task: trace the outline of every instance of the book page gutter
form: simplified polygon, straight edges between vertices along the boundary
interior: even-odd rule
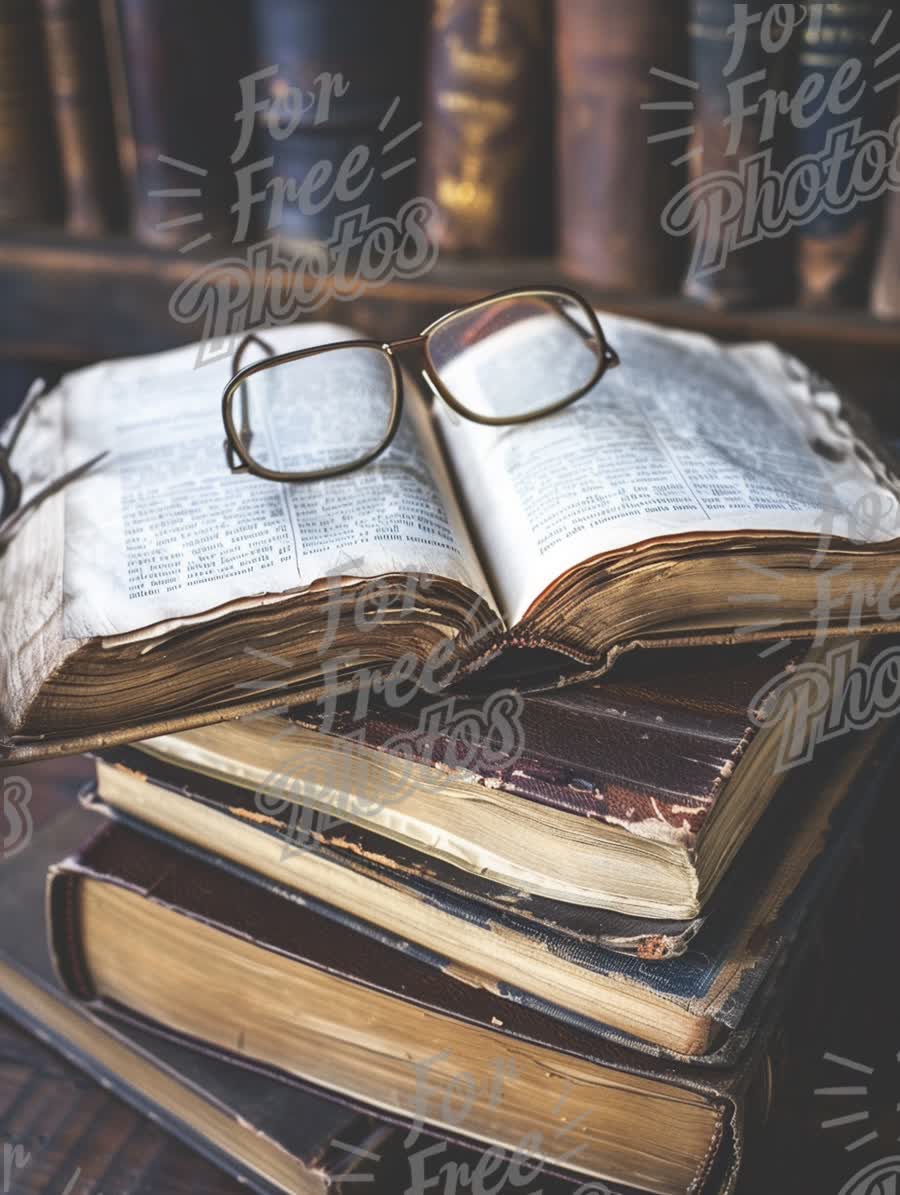
[[[851,431],[836,415],[840,405],[833,394],[817,392],[803,366],[768,344],[723,348],[704,336],[663,330],[633,320],[603,315],[602,327],[622,362],[568,409],[521,426],[491,428],[460,418],[438,403],[436,419],[493,566],[503,616],[509,625],[517,623],[546,588],[568,570],[590,558],[658,537],[689,533],[757,531],[848,534],[858,503],[876,491],[884,513],[869,539],[888,540],[897,535],[898,498],[854,453]],[[541,315],[508,327],[458,356],[444,376],[461,401],[487,405],[498,388],[521,392],[523,406],[532,406],[549,377],[558,394],[565,374],[572,331],[556,317]]]
[[[231,375],[230,360],[216,361],[195,369],[196,346],[153,356],[95,366],[63,379],[67,458],[73,464],[106,449],[109,457],[66,491],[66,538],[64,572],[64,627],[67,638],[158,635],[183,624],[207,620],[229,609],[281,600],[322,577],[372,577],[391,572],[415,571],[453,579],[482,590],[485,585],[453,500],[433,478],[410,418],[405,419],[391,448],[373,464],[347,477],[293,485],[229,473],[225,459],[220,396]],[[266,332],[276,353],[350,337],[349,331],[335,326],[309,325]],[[288,430],[271,417],[253,431],[265,438],[258,455],[291,468],[283,442]],[[308,404],[325,421],[340,421],[340,395],[324,391]],[[305,435],[315,437],[315,424],[304,426]]]

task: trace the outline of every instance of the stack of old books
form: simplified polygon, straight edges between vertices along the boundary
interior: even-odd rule
[[[802,1063],[813,992],[825,982],[821,935],[890,760],[891,607],[879,587],[898,565],[898,483],[878,445],[821,382],[768,346],[724,350],[704,339],[611,319],[609,333],[626,366],[605,401],[522,430],[520,441],[444,428],[447,463],[422,419],[364,474],[292,489],[225,473],[215,412],[228,364],[191,371],[193,350],[96,367],[64,380],[20,442],[25,485],[36,485],[64,434],[68,453],[109,452],[99,467],[40,506],[0,560],[3,592],[17,594],[2,628],[9,769],[45,755],[91,752],[97,780],[78,805],[34,799],[35,842],[4,862],[2,984],[6,1006],[260,1190],[306,1192],[367,1180],[375,1191],[644,1191],[661,1195],[729,1191],[778,1106],[782,1071]],[[343,334],[320,326],[273,334],[294,347]],[[876,495],[880,519],[863,536],[851,521],[863,497]]]

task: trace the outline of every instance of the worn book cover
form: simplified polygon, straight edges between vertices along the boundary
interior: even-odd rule
[[[872,742],[867,738],[853,749],[821,747],[812,762],[793,771],[740,855],[702,918],[676,927],[543,900],[456,871],[423,852],[415,852],[334,817],[309,823],[305,840],[291,832],[291,806],[257,802],[244,791],[170,766],[132,750],[118,752],[97,764],[100,807],[205,853],[213,840],[218,848],[209,858],[273,886],[284,895],[442,969],[463,969],[505,998],[621,1041],[629,1035],[635,1048],[686,1056],[719,1065],[744,1050],[754,1029],[753,1002],[800,933],[844,844],[870,808],[881,774],[866,757]]]
[[[31,0],[8,0],[0,12],[0,224],[15,223],[24,224],[61,222],[62,214],[58,200],[58,176],[55,138],[48,101],[47,72],[39,18],[39,6]]]
[[[515,1050],[518,1067],[542,1067],[541,1107],[546,1111],[561,1069],[580,1085],[588,1114],[580,1130],[579,1168],[593,1176],[635,1179],[659,1194],[717,1186],[724,1166],[726,1190],[734,1182],[742,1149],[743,1115],[760,1057],[791,992],[812,976],[805,966],[816,937],[809,932],[782,946],[783,958],[755,999],[756,1020],[741,1064],[713,1071],[650,1059],[575,1022],[509,1001],[454,967],[440,968],[322,915],[277,889],[250,882],[199,857],[120,825],[100,834],[80,856],[52,869],[49,894],[55,958],[69,990],[93,1007],[191,1039],[202,1048],[275,1071],[291,1080],[321,1084],[403,1120],[412,1112],[416,1058],[460,1056],[474,1067],[497,1051]],[[825,851],[825,868],[797,899],[809,908],[825,908],[871,805],[871,796],[854,803],[838,848]],[[508,1145],[517,1116],[528,1116],[531,1085],[524,1074],[495,1107],[480,1107],[479,1136]],[[639,1109],[647,1095],[655,1099],[654,1130],[658,1144],[667,1139],[669,1117],[677,1106],[682,1135],[677,1157],[649,1145]],[[214,1006],[187,972],[199,968],[216,993]],[[540,1151],[553,1165],[561,1162],[556,1146],[545,1140]],[[426,1119],[438,1131],[450,1131],[436,1107]],[[434,1081],[449,1081],[454,1067],[438,1062]],[[277,1027],[284,1022],[305,1030],[288,1038]],[[597,1138],[592,1116],[602,1116],[606,1130]],[[359,1032],[347,1040],[346,1025],[355,1024]]]
[[[285,718],[264,715],[144,740],[141,751],[254,794],[257,807],[303,826],[297,806],[340,818],[475,876],[535,898],[661,921],[693,921],[701,916],[736,854],[782,783],[791,765],[808,757],[829,702],[838,710],[844,678],[864,667],[876,639],[845,641],[831,651],[815,645],[763,659],[750,647],[681,649],[628,655],[604,681],[549,693],[522,694],[512,689],[433,700],[426,696],[370,703],[297,707]]]
[[[790,271],[784,268],[785,255],[791,252],[790,234],[770,237],[762,223],[765,213],[759,200],[759,180],[777,174],[790,154],[791,123],[781,110],[771,122],[762,96],[769,91],[777,93],[789,88],[790,50],[783,38],[768,34],[769,23],[781,14],[764,0],[753,0],[736,8],[732,0],[689,0],[689,47],[687,80],[682,100],[688,117],[683,123],[687,139],[671,143],[682,150],[678,159],[686,163],[691,186],[677,212],[678,226],[690,232],[691,261],[682,287],[687,295],[716,308],[736,308],[788,302],[793,288]],[[763,45],[762,22],[766,19],[768,42]],[[745,15],[740,23],[735,18],[739,10]],[[746,180],[757,180],[755,188]]]
[[[173,0],[100,0],[103,34],[112,91],[119,159],[125,177],[131,235],[150,245],[181,249],[207,244],[231,247],[234,222],[229,206],[237,200],[234,167],[230,159],[238,139],[234,116],[241,104],[240,79],[254,69],[250,47],[249,7],[245,0],[229,0],[228,20],[223,20],[221,5],[211,0],[193,0],[188,6]],[[196,54],[203,53],[203,69],[196,60]]]

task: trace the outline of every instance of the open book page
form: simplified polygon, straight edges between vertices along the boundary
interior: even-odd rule
[[[851,430],[836,416],[840,405],[834,394],[819,392],[801,364],[767,344],[724,348],[702,335],[668,331],[634,320],[602,315],[603,330],[622,360],[586,395],[560,413],[517,427],[489,427],[459,418],[443,404],[435,403],[436,419],[490,563],[502,613],[509,626],[520,620],[546,587],[572,567],[592,557],[662,536],[701,532],[776,531],[849,535],[860,500],[877,489],[883,512],[871,538],[890,540],[898,524],[897,494],[853,452]],[[550,374],[559,393],[559,373],[571,365],[571,331],[555,316],[535,316],[508,327],[464,351],[443,373],[452,392],[484,409],[502,388],[521,394],[526,409]]]
[[[62,383],[68,457],[73,464],[107,448],[106,460],[66,492],[65,631],[69,637],[110,636],[198,620],[221,608],[277,600],[324,577],[372,577],[392,572],[422,572],[459,581],[493,603],[428,428],[420,434],[410,410],[389,449],[375,462],[354,474],[312,483],[284,484],[228,472],[224,452],[220,397],[230,377],[230,363],[218,361],[195,369],[196,346],[97,366],[69,375]],[[323,391],[311,405],[323,427],[367,419],[366,403],[348,405],[339,385],[328,389],[331,372],[319,371]],[[310,324],[265,333],[276,353],[352,337],[352,332],[334,325]],[[280,462],[285,430],[274,417],[254,430],[256,455]],[[306,437],[315,440],[316,419],[304,423]]]

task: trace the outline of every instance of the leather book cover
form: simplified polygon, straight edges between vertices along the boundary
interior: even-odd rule
[[[203,237],[211,244],[231,245],[234,219],[229,209],[236,196],[234,168],[229,158],[237,143],[238,129],[234,117],[240,106],[239,80],[252,70],[246,0],[229,0],[227,21],[222,19],[222,5],[215,0],[192,0],[188,6],[175,0],[101,0],[105,39],[120,146],[119,153],[126,179],[132,234],[148,244],[181,249]]]
[[[437,215],[429,230],[442,251],[486,255],[538,253],[550,249],[552,160],[551,10],[549,0],[441,0],[433,6],[427,56],[427,94],[422,169],[423,192],[436,204]]]
[[[686,5],[683,0],[629,0],[556,0],[558,219],[561,260],[569,272],[605,290],[650,294],[677,290],[684,243],[665,232],[662,221],[663,210],[683,182],[683,168],[672,164],[681,151],[675,141],[658,139],[685,122],[681,111],[670,110],[685,101],[684,88],[672,83],[671,75],[684,76]]]
[[[57,137],[65,196],[67,230],[77,235],[97,236],[119,225],[123,216],[123,199],[117,161],[99,6],[95,0],[41,0],[50,92]]]
[[[37,7],[32,0],[7,0],[0,8],[0,223],[58,223],[62,215],[58,202],[58,179],[55,141],[49,109],[46,67]]]
[[[772,165],[779,166],[787,151],[787,118],[781,117],[771,135],[763,127],[762,93],[770,89],[779,90],[787,86],[790,61],[786,47],[778,53],[768,52],[761,43],[761,20],[771,8],[767,0],[751,0],[746,6],[748,31],[740,46],[729,30],[735,22],[734,0],[690,0],[688,77],[692,86],[684,98],[692,105],[684,124],[692,129],[687,144],[678,142],[685,151],[693,191],[690,242],[691,262],[683,285],[684,293],[713,307],[738,308],[786,301],[790,284],[784,261],[791,238],[759,235],[759,214],[746,206],[751,188],[743,184],[727,202],[716,196],[715,177],[720,173],[734,180],[757,155],[770,153]],[[729,86],[741,80],[740,101],[733,101]],[[739,48],[741,52],[737,62],[731,61]]]
[[[657,653],[627,652],[604,681],[551,691],[523,694],[516,738],[521,748],[508,756],[490,748],[490,740],[466,742],[460,768],[453,714],[472,703],[464,696],[418,699],[403,707],[389,710],[371,701],[367,718],[356,719],[352,705],[341,708],[332,719],[323,705],[295,706],[288,715],[303,727],[349,738],[378,750],[409,753],[451,775],[577,816],[601,820],[639,836],[664,837],[690,848],[696,841],[706,820],[760,729],[748,714],[756,696],[804,656],[802,642],[786,655],[764,660],[752,646],[673,648]]]
[[[473,872],[463,872],[446,861],[333,815],[308,819],[308,826],[299,807],[267,800],[265,818],[258,817],[257,793],[196,772],[128,746],[100,751],[97,757],[150,783],[204,805],[241,824],[254,823],[254,829],[278,839],[286,852],[313,848],[319,857],[375,880],[401,886],[419,898],[467,921],[530,938],[559,935],[572,943],[571,949],[600,947],[645,958],[673,958],[683,954],[705,920],[705,915],[682,921],[644,918],[521,892]],[[100,793],[84,797],[91,807],[110,816],[128,817],[106,805]],[[227,866],[221,855],[210,856]],[[722,884],[731,887],[730,875]]]
[[[284,241],[300,245],[314,242],[324,244],[334,239],[339,221],[348,220],[351,227],[360,219],[353,214],[368,208],[368,220],[383,217],[396,217],[406,201],[411,199],[415,174],[413,164],[395,174],[389,173],[390,166],[382,167],[384,151],[391,137],[405,128],[395,116],[383,133],[377,126],[361,130],[342,128],[300,129],[284,139],[262,141],[267,135],[261,131],[258,158],[272,158],[271,168],[256,177],[261,189],[272,179],[289,188],[284,204],[258,205],[258,232],[265,237],[276,235]],[[305,179],[320,177],[324,163],[332,163],[335,170],[358,159],[374,164],[364,189],[359,195],[355,185],[344,198],[333,192],[325,203],[291,200],[289,193],[295,182],[300,187]],[[410,138],[394,154],[400,164],[415,153],[414,138]],[[335,109],[344,101],[337,99]]]
[[[859,63],[858,83],[842,92],[856,99],[853,104],[819,104],[817,119],[794,128],[794,157],[819,156],[830,176],[829,191],[841,195],[854,193],[854,154],[848,155],[840,130],[852,122],[859,122],[855,140],[886,130],[892,118],[877,87],[879,72],[875,57],[895,44],[900,25],[896,18],[885,23],[886,6],[871,0],[845,0],[841,3],[823,3],[812,10],[798,32],[800,43],[793,90],[799,96],[812,86],[819,85],[822,94],[830,94],[851,63]],[[810,219],[805,219],[797,232],[797,299],[802,306],[818,309],[865,305],[881,226],[882,201],[869,195],[859,197],[835,212],[818,202]],[[802,206],[812,198],[808,190],[799,190],[795,201]],[[890,59],[884,69],[894,71]]]
[[[682,1055],[619,1031],[571,1007],[558,1007],[501,977],[494,990],[506,1000],[646,1054],[713,1066],[734,1063],[748,1048],[778,968],[783,966],[853,847],[879,795],[891,755],[883,748],[868,762],[839,746],[821,748],[814,761],[795,770],[734,864],[706,916],[689,925],[677,957],[656,922],[634,920],[629,929],[638,945],[631,955],[609,948],[604,939],[610,913],[530,898],[458,873],[416,852],[345,823],[323,829],[306,845],[295,844],[286,812],[280,834],[274,809],[261,818],[250,793],[169,766],[131,749],[106,755],[107,760],[140,772],[151,783],[177,791],[272,836],[296,851],[311,850],[336,867],[347,867],[395,890],[405,888],[420,902],[448,912],[465,926],[485,928],[499,937],[519,936],[524,950],[535,947],[561,962],[659,996],[676,1007],[709,1017],[712,1027],[709,1046],[702,1054]],[[130,824],[174,848],[249,881],[440,971],[468,963],[464,957],[437,954],[411,918],[401,937],[387,931],[355,910],[347,912],[308,892],[291,889],[229,861],[225,855],[192,846],[136,820]],[[844,770],[847,783],[825,797],[827,781]],[[92,795],[88,804],[112,817],[120,816]],[[856,748],[864,753],[873,743],[868,739]]]

